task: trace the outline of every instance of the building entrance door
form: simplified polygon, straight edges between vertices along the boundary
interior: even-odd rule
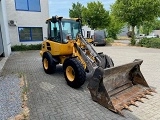
[[[1,25],[0,27],[0,57],[4,52],[3,43],[1,30]]]

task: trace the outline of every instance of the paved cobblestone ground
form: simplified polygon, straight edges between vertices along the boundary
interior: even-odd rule
[[[0,120],[7,120],[7,119],[15,116],[20,113],[22,109],[21,108],[21,89],[19,85],[20,83],[20,81],[17,75],[8,75],[4,77],[0,77]]]
[[[79,89],[73,89],[68,86],[65,81],[63,75],[62,66],[57,66],[57,71],[54,75],[49,75],[45,74],[42,67],[41,58],[39,55],[39,51],[34,51],[20,52],[12,53],[12,54],[7,61],[3,70],[2,75],[18,73],[22,73],[26,74],[29,87],[29,102],[28,100],[30,111],[30,119],[33,120],[72,120],[70,119],[77,120],[126,120],[124,119],[131,120],[160,120],[160,101],[159,103],[160,95],[160,83],[159,85],[160,77],[159,78],[160,70],[160,49],[141,48],[137,47],[117,46],[106,46],[104,47],[94,47],[98,52],[102,51],[112,57],[114,61],[115,66],[127,63],[132,61],[135,59],[143,59],[144,61],[141,66],[141,70],[149,85],[155,87],[157,92],[153,97],[149,96],[149,100],[143,99],[145,103],[136,102],[140,107],[129,106],[134,112],[130,112],[126,110],[123,110],[125,117],[122,117],[114,113],[94,102],[91,99],[90,93],[86,87],[88,83],[88,81]]]

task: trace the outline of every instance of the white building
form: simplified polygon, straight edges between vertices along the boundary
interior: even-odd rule
[[[9,36],[8,27],[8,22],[6,12],[6,0],[0,0],[0,56],[2,55],[9,56],[9,55],[11,52],[11,47],[10,49],[11,45]]]
[[[0,54],[4,53],[5,56],[9,56],[9,55],[11,52],[10,47],[14,45],[27,44],[37,44],[42,42],[44,37],[48,36],[47,35],[47,26],[45,23],[46,19],[50,18],[49,17],[49,9],[48,0],[0,0],[0,23],[1,29],[0,34]]]
[[[82,30],[84,38],[91,38],[92,35],[94,35],[94,30],[93,30],[87,26],[82,26]]]

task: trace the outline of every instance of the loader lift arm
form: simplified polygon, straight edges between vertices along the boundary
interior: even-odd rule
[[[113,67],[114,65],[114,64],[111,58],[107,55],[104,56],[106,57],[102,57],[99,55],[104,53],[103,52],[101,53],[97,53],[93,47],[92,47],[90,43],[87,42],[84,38],[81,33],[79,35],[78,33],[78,38],[84,45],[86,47],[82,49],[82,48],[77,45],[75,46],[78,51],[82,56],[82,58],[86,61],[88,69],[88,70],[93,72],[97,67],[107,68],[108,67]],[[85,50],[89,51],[90,54],[94,60],[91,60],[91,58],[87,56],[89,55],[85,54]]]

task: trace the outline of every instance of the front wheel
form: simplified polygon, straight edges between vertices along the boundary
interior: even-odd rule
[[[82,65],[78,59],[74,58],[70,58],[65,60],[63,65],[64,75],[68,85],[73,88],[77,88],[81,87],[84,83],[86,79],[86,74],[84,69]]]
[[[93,43],[94,46],[97,46],[96,43]]]
[[[101,58],[105,61],[105,63],[103,67],[104,69],[107,68],[114,67],[114,63],[112,59],[112,57],[111,59],[108,55],[101,53],[103,54],[99,54]]]

